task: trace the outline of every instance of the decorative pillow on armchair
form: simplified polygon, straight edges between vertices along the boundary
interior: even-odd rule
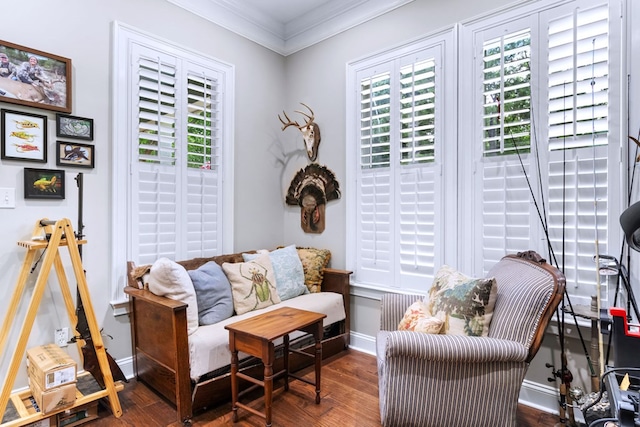
[[[487,337],[497,295],[497,287],[494,278],[471,278],[457,271],[450,266],[444,265],[437,272],[429,293],[428,302],[425,298],[429,310],[434,316],[445,319],[445,324],[442,333],[454,335],[481,336]]]
[[[305,285],[305,280],[303,266],[294,244],[286,247],[267,252],[273,267],[275,276],[278,294],[282,301],[310,292]],[[253,260],[260,256],[263,252],[259,250],[258,254],[253,254],[243,253],[244,261],[248,261]]]
[[[305,279],[305,283],[310,293],[320,292],[323,278],[323,269],[327,267],[331,258],[331,252],[325,249],[307,248],[297,248],[298,254],[303,266]]]
[[[242,314],[253,310],[267,307],[282,302],[277,292],[274,271],[268,254],[265,254],[253,260],[242,263],[223,263],[222,267],[231,285],[235,314]]]
[[[439,334],[444,324],[444,321],[436,317],[432,316],[428,309],[427,304],[422,301],[416,301],[408,308],[398,326],[398,330],[407,330],[432,334]]]
[[[222,269],[215,261],[210,261],[194,270],[188,270],[188,273],[193,283],[197,299],[199,320],[199,325],[207,325],[216,323],[232,316],[234,309],[230,283]]]

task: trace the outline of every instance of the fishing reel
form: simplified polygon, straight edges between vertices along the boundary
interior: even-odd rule
[[[570,370],[565,367],[561,369],[555,370],[555,366],[551,364],[546,362],[545,367],[552,369],[552,373],[553,377],[546,378],[550,382],[555,382],[559,378],[563,384],[570,384],[573,380],[573,376]]]

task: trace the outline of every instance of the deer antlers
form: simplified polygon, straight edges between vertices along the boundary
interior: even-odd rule
[[[292,121],[288,116],[284,110],[283,113],[287,121],[283,120],[278,114],[279,121],[283,124],[282,128],[283,132],[287,127],[292,126],[296,127],[302,134],[308,157],[312,162],[316,160],[318,152],[318,148],[320,141],[320,130],[318,125],[314,121],[314,111],[308,106],[302,102],[300,103],[310,111],[311,115],[307,114],[304,112],[297,110],[294,111],[306,117],[305,123],[301,125],[296,121]]]
[[[306,127],[313,123],[314,123],[314,114],[312,109],[305,104],[301,102],[301,104],[307,108],[311,112],[311,116],[299,110],[295,110],[295,112],[299,113],[305,116],[308,119],[303,126],[299,125],[297,121],[292,121],[288,116],[284,110],[282,111],[287,121],[286,123],[278,114],[278,117],[282,124],[283,124],[282,128],[283,132],[287,127],[292,126],[296,126],[294,127],[298,128],[301,132],[303,127]]]

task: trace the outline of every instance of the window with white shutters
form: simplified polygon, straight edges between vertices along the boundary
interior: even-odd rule
[[[568,290],[578,304],[589,305],[598,280],[594,258],[595,253],[606,254],[614,236],[609,233],[611,219],[617,217],[609,200],[620,196],[609,187],[620,178],[610,162],[619,160],[618,135],[610,132],[612,108],[620,97],[619,87],[612,91],[610,74],[619,72],[619,61],[608,47],[616,32],[610,20],[608,3],[585,1],[556,6],[550,3],[522,18],[506,19],[469,33],[475,40],[474,88],[480,92],[471,111],[482,125],[482,133],[476,132],[476,140],[482,135],[482,147],[475,151],[474,174],[462,168],[462,181],[473,182],[482,196],[475,199],[462,211],[482,211],[481,220],[475,222],[474,240],[482,250],[475,253],[481,261],[474,262],[478,272],[484,273],[504,255],[533,248],[567,275]],[[602,296],[606,299],[606,281]]]
[[[212,256],[223,252],[227,232],[222,229],[226,217],[223,200],[232,196],[224,191],[224,177],[229,176],[232,165],[225,162],[225,150],[232,149],[227,131],[233,122],[230,103],[232,92],[232,67],[141,34],[121,25],[116,32],[117,59],[128,72],[125,78],[114,83],[119,108],[114,123],[114,134],[118,134],[118,143],[114,148],[114,167],[115,183],[114,220],[117,226],[114,248],[115,264],[124,266],[127,259],[142,264],[152,263],[161,256],[175,260]],[[116,301],[124,299],[122,273],[117,266],[114,273],[119,279],[112,298]]]
[[[605,305],[610,292],[608,278],[598,277],[593,256],[615,250],[621,238],[619,223],[622,189],[621,129],[627,124],[621,111],[622,85],[621,54],[623,19],[617,6],[602,0],[564,1],[543,0],[522,5],[459,25],[455,54],[460,62],[442,69],[443,52],[418,58],[407,54],[407,45],[352,64],[354,97],[347,121],[357,123],[351,134],[358,145],[358,153],[347,160],[359,174],[353,182],[358,190],[350,197],[347,266],[354,270],[353,281],[358,289],[426,290],[434,271],[445,262],[473,275],[484,275],[502,256],[532,249],[563,270],[567,277],[567,290],[577,304],[589,305],[600,281]],[[459,103],[443,117],[457,123],[457,133],[447,138],[442,113],[443,100],[457,99]],[[443,76],[455,76],[456,87],[441,84]]]
[[[417,49],[359,69],[353,74],[358,86],[354,104],[355,114],[359,119],[358,128],[354,132],[358,139],[357,172],[357,194],[354,250],[357,255],[355,276],[359,282],[375,286],[387,286],[417,291],[433,278],[435,264],[442,259],[442,247],[438,244],[442,234],[441,216],[443,191],[438,149],[442,135],[440,88],[443,80],[442,47],[437,45]]]

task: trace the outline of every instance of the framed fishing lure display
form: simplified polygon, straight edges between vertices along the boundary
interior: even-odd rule
[[[2,109],[0,113],[1,131],[1,158],[11,160],[20,160],[46,163],[47,159],[47,116]]]
[[[40,169],[24,168],[24,199],[65,199],[65,170],[60,170]]]

